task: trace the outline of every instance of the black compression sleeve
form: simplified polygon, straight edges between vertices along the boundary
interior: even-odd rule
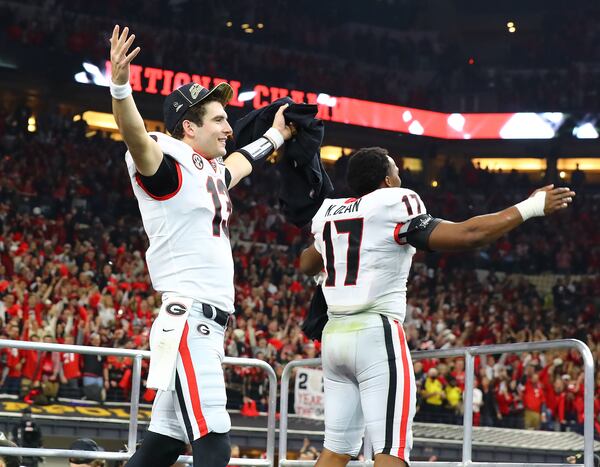
[[[180,181],[176,162],[171,156],[163,155],[162,161],[156,173],[151,176],[145,176],[138,174],[139,178],[143,184],[147,192],[156,197],[163,197],[174,193],[178,190]]]
[[[231,174],[228,168],[225,168],[225,184],[228,189],[230,188],[230,185],[232,178]]]
[[[429,238],[434,228],[443,220],[438,218],[434,218],[429,214],[422,214],[412,219],[405,232],[400,234],[399,237],[404,237],[409,244],[418,249],[428,251],[432,251],[428,245]]]

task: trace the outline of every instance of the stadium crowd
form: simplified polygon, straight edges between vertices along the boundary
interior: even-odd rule
[[[27,108],[0,117],[0,332],[4,338],[147,350],[150,325],[159,308],[159,295],[152,291],[144,261],[145,239],[123,161],[124,145],[101,135],[86,137],[85,123],[56,114],[38,116],[36,133],[27,132]],[[595,273],[600,265],[599,234],[592,224],[598,213],[597,193],[579,177],[572,181],[582,186],[573,208],[554,219],[537,219],[494,244],[471,255],[417,253],[408,291],[409,304],[405,326],[411,349],[444,348],[466,345],[532,341],[572,337],[581,339],[592,348],[596,360],[600,360],[600,324],[598,317],[600,278]],[[300,330],[314,289],[311,280],[296,271],[298,253],[308,241],[307,232],[287,223],[279,209],[274,186],[278,176],[274,165],[267,164],[248,181],[232,191],[235,215],[231,227],[235,266],[236,316],[226,335],[226,355],[264,359],[280,374],[286,361],[319,356],[319,343],[307,340]],[[477,361],[476,420],[483,425],[580,430],[582,419],[582,361],[574,352],[550,352],[542,354],[494,355]],[[132,361],[127,358],[86,356],[33,351],[6,350],[2,352],[1,392],[15,394],[32,403],[54,402],[58,397],[86,397],[97,401],[129,399]],[[454,220],[503,207],[523,197],[533,186],[521,173],[500,174],[467,165],[462,170],[448,165],[439,173],[439,187],[426,186],[418,174],[403,171],[404,184],[419,191],[432,214]],[[414,365],[420,390],[419,419],[455,422],[460,412],[465,369],[461,359],[423,362]],[[266,408],[266,381],[258,369],[226,368],[229,405],[250,416]],[[522,277],[504,274],[518,271],[537,275],[554,271],[565,274],[544,289]],[[330,170],[334,183],[343,195],[344,158]],[[600,404],[600,375],[596,375],[596,405]],[[148,390],[142,397],[151,402],[153,394]]]
[[[53,65],[62,60],[69,66],[57,68],[56,79],[64,79],[63,73],[73,65],[74,57],[102,65],[106,58],[106,45],[115,22],[131,22],[142,48],[141,64],[259,83],[447,111],[546,111],[559,109],[597,111],[600,107],[600,99],[596,89],[598,71],[594,64],[599,59],[597,20],[600,12],[596,4],[572,10],[556,1],[538,18],[529,20],[512,36],[496,24],[483,34],[473,24],[477,24],[476,8],[453,7],[458,31],[430,23],[436,6],[402,0],[371,2],[368,9],[341,1],[253,2],[251,6],[242,1],[197,3],[159,0],[140,2],[113,1],[100,7],[93,2],[47,0],[43,2],[0,2],[0,44],[23,53],[38,53],[42,61],[51,56]]]

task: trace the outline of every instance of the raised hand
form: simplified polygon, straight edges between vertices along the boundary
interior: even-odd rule
[[[110,56],[112,72],[112,82],[117,85],[122,85],[129,82],[130,72],[130,64],[134,58],[138,55],[141,49],[137,47],[128,53],[135,39],[135,34],[129,35],[129,28],[125,27],[120,33],[119,25],[115,25],[110,41],[111,45]]]
[[[284,104],[278,109],[273,122],[272,126],[278,130],[281,134],[285,140],[289,140],[296,132],[294,127],[292,124],[286,125],[285,120],[283,113],[289,106],[289,104]]]
[[[532,193],[532,196],[539,192],[545,191],[546,193],[544,212],[545,215],[549,215],[566,208],[571,204],[576,193],[568,188],[566,187],[554,188],[554,184],[551,184],[538,189]]]

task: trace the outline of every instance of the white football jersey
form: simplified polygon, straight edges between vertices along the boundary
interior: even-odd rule
[[[330,315],[351,314],[366,311],[384,314],[403,321],[406,307],[406,284],[415,248],[398,236],[408,228],[407,222],[418,215],[426,213],[426,209],[420,197],[412,190],[401,188],[381,188],[360,198],[336,199],[326,199],[312,221],[312,230],[315,240],[314,245],[324,259],[326,277],[323,283],[323,290]]]
[[[144,227],[149,240],[149,247],[146,253],[146,259],[153,287],[159,292],[172,292],[198,300],[226,311],[233,312],[234,287],[233,282],[234,268],[228,228],[232,207],[225,181],[225,167],[221,158],[209,161],[194,151],[189,145],[162,133],[151,132],[151,136],[156,139],[164,153],[172,157],[177,163],[179,186],[174,194],[162,197],[154,197],[146,191],[139,177],[131,153],[126,152],[126,161],[134,193],[137,199]]]

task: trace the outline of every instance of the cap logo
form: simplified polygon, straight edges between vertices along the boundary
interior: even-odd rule
[[[193,100],[194,99],[195,100],[196,99],[203,88],[200,84],[196,83],[194,83],[189,89],[190,94]]]
[[[173,104],[174,107],[176,112],[178,112],[181,108],[182,106],[183,108],[183,104],[181,104],[176,101]]]

